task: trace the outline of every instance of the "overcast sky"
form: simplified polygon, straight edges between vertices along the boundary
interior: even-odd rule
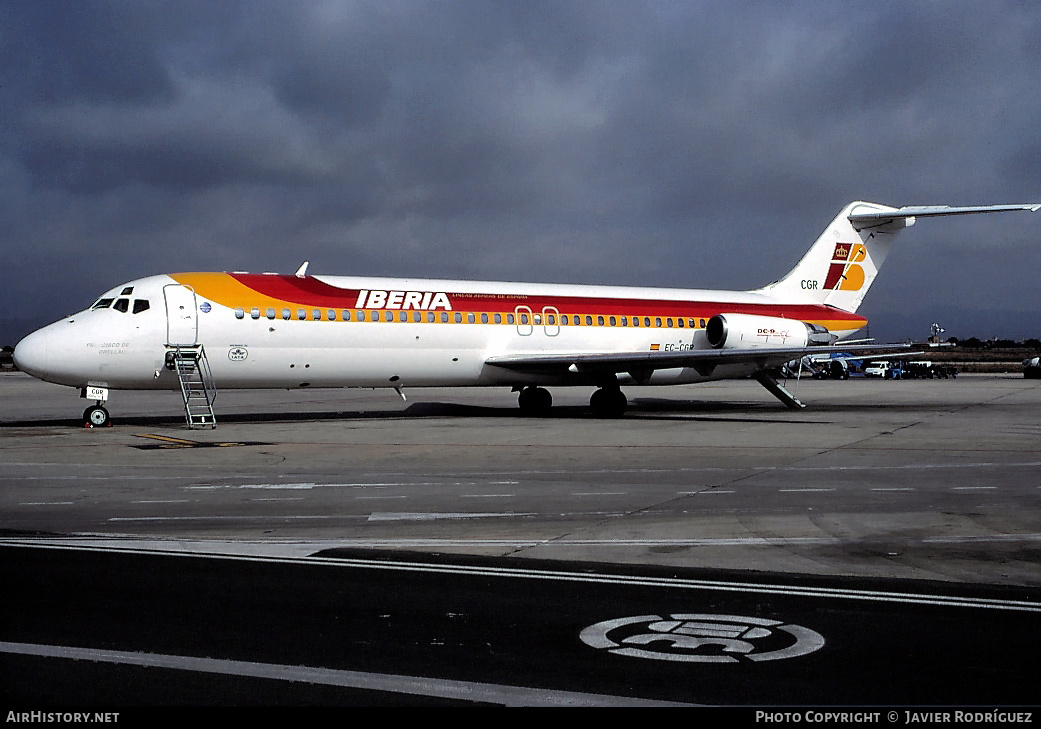
[[[237,270],[293,272],[306,259],[311,273],[438,277],[743,289],[761,286],[786,273],[839,210],[853,199],[899,205],[1041,202],[1041,2],[654,2],[564,1],[194,2],[1,0],[0,25],[0,344],[13,344],[30,329],[86,307],[105,289],[135,277],[173,271]],[[861,309],[879,339],[923,338],[936,320],[953,336],[1041,337],[1041,212],[921,221],[903,234]]]

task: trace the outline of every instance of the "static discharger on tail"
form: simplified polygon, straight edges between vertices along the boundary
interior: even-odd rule
[[[216,427],[213,400],[217,389],[387,387],[402,395],[405,387],[504,386],[518,392],[521,410],[532,415],[548,413],[552,400],[548,386],[594,386],[590,407],[600,417],[620,417],[627,407],[623,385],[669,385],[752,377],[790,408],[804,407],[773,374],[785,363],[812,354],[892,351],[892,346],[840,343],[868,323],[856,313],[888,253],[896,233],[924,217],[1037,210],[1041,205],[891,207],[854,201],[837,216],[787,276],[758,290],[733,291],[324,276],[308,276],[306,263],[293,275],[230,273],[187,273],[151,276],[122,284],[105,293],[89,308],[28,335],[17,346],[13,357],[20,370],[46,381],[77,388],[93,404],[84,411],[84,425],[101,426],[111,423],[105,404],[114,389],[180,390],[189,427]]]

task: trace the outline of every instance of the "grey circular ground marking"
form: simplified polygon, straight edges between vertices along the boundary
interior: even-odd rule
[[[822,648],[825,642],[821,635],[807,628],[774,620],[742,616],[703,614],[672,614],[665,617],[654,615],[635,616],[604,621],[585,628],[579,636],[587,645],[618,655],[681,662],[732,663],[744,658],[751,661],[779,660],[808,654]]]

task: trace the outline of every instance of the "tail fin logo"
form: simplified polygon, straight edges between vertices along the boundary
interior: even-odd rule
[[[859,291],[865,283],[865,274],[860,262],[866,258],[867,253],[864,244],[836,243],[832,259],[824,286],[825,290]]]

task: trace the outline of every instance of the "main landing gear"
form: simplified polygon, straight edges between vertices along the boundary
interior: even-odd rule
[[[111,420],[107,409],[100,404],[96,404],[87,408],[83,414],[83,426],[90,428],[111,426]]]
[[[590,399],[590,407],[594,415],[601,418],[621,418],[627,408],[628,402],[623,392],[615,385],[600,388],[593,393]]]
[[[548,414],[552,405],[552,396],[546,389],[537,387],[526,387],[520,391],[518,401],[522,414],[528,416],[544,416]]]
[[[603,386],[594,392],[590,399],[590,407],[595,417],[603,418],[619,418],[625,413],[628,403],[626,396],[622,393],[618,386]],[[530,386],[520,390],[518,401],[522,414],[526,416],[547,416],[552,408],[552,396],[545,388]]]

